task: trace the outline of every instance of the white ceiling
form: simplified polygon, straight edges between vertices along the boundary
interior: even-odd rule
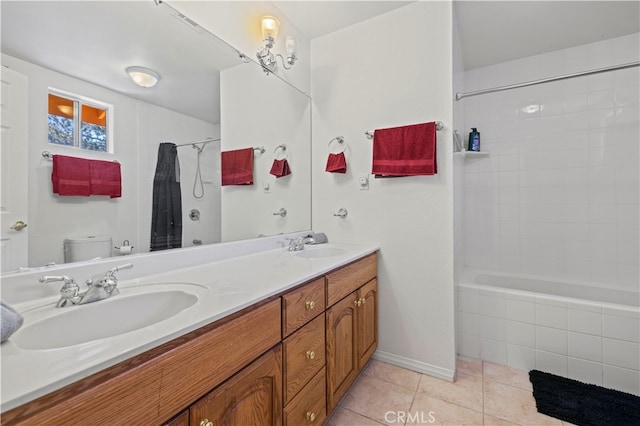
[[[1,1],[2,52],[9,54],[165,107],[213,122],[219,121],[218,92],[218,70],[239,62],[235,50],[223,45],[200,28],[190,25],[170,14],[166,6],[156,6],[153,1]],[[454,13],[457,19],[465,70],[640,31],[640,0],[625,1],[462,1],[454,3]],[[272,3],[306,36],[313,39],[413,3],[409,1],[277,1]],[[153,91],[136,87],[127,78],[123,70],[130,65],[148,66],[161,73],[162,79]],[[213,60],[221,49],[227,51],[227,60],[220,65]]]

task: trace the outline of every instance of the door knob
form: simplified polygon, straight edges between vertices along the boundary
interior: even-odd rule
[[[17,221],[9,228],[18,231],[20,231],[27,227],[27,225],[25,222],[21,221]]]

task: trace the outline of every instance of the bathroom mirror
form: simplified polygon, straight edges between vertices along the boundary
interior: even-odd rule
[[[63,241],[68,238],[103,235],[111,236],[114,246],[121,246],[126,239],[135,253],[149,252],[153,180],[159,143],[172,142],[178,145],[182,199],[183,247],[244,239],[310,229],[311,224],[310,149],[310,98],[274,74],[266,76],[258,64],[166,4],[150,1],[62,1],[4,1],[0,3],[2,24],[2,66],[26,76],[28,83],[27,99],[28,145],[24,159],[13,157],[11,161],[23,161],[28,173],[28,267],[64,262]],[[47,94],[52,88],[112,105],[113,152],[93,152],[47,143]],[[64,155],[120,162],[122,170],[122,197],[112,199],[103,196],[65,197],[52,194],[51,181],[52,162],[41,155],[43,151]],[[254,186],[220,187],[220,151],[254,147]],[[135,86],[124,70],[130,66],[142,66],[153,69],[161,76],[153,89]],[[268,173],[280,145],[286,145],[292,175],[278,179]],[[213,139],[205,145],[199,157],[191,142]],[[285,216],[275,215],[282,207],[289,213]],[[199,212],[192,221],[189,213],[194,210]]]

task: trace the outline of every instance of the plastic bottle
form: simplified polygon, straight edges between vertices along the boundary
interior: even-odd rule
[[[477,131],[477,128],[471,128],[472,132],[469,133],[468,151],[472,151],[479,152],[480,150],[480,132]]]

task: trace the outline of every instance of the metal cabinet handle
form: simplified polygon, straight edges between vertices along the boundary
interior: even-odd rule
[[[287,210],[283,207],[284,208],[280,208],[280,210],[276,212],[273,213],[274,217],[276,215],[278,215],[284,218],[287,214]]]
[[[307,412],[306,415],[306,420],[310,422],[313,422],[316,418],[316,414],[313,412]]]
[[[339,217],[343,219],[347,217],[348,213],[347,209],[343,208],[340,208],[338,211],[338,213],[334,213],[333,216],[335,216]]]
[[[315,352],[310,350],[306,352],[306,358],[310,360],[312,360],[314,359],[316,355]]]
[[[362,305],[362,301],[361,299],[357,299],[354,301],[354,305],[357,307],[360,307]]]
[[[213,424],[212,422],[205,418],[200,421],[199,426],[213,426]]]
[[[307,310],[311,310],[315,308],[315,302],[313,301],[306,301],[305,306],[305,307]]]

